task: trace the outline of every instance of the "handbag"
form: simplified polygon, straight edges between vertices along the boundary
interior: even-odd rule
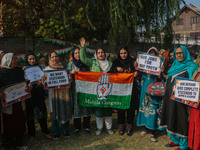
[[[155,82],[151,82],[148,86],[146,90],[146,93],[151,96],[160,96],[160,97],[164,96],[166,89],[166,85],[162,80],[161,82],[153,81]]]

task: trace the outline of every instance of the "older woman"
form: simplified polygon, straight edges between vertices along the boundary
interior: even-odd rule
[[[117,110],[118,116],[118,123],[119,135],[123,135],[125,131],[125,119],[127,119],[126,129],[127,131],[127,135],[130,136],[134,133],[133,132],[132,128],[134,120],[135,114],[135,110],[138,110],[139,101],[138,96],[139,91],[137,81],[138,72],[135,69],[133,65],[135,60],[136,59],[131,58],[127,47],[123,46],[124,47],[121,47],[118,54],[118,58],[115,60],[114,60],[111,68],[109,72],[114,73],[131,73],[135,72],[134,76],[135,76],[132,93],[131,99],[130,108],[126,110],[120,109]],[[141,78],[141,73],[139,73],[139,78]],[[125,113],[127,113],[127,117],[125,117]]]
[[[9,148],[7,149],[14,149],[15,145],[16,145],[18,149],[24,149],[22,150],[29,149],[25,146],[23,146],[23,135],[26,130],[25,115],[25,102],[23,101],[21,102],[15,103],[6,107],[2,107],[2,133],[5,137],[8,143],[7,147]],[[8,53],[3,56],[3,57],[1,61],[1,65],[2,67],[0,70],[0,88],[14,84],[20,82],[25,81],[24,77],[24,73],[22,69],[18,67],[18,63],[17,58],[13,53]],[[5,98],[5,94],[3,97],[1,93],[1,97]]]
[[[60,135],[60,128],[59,121],[61,121],[61,132],[65,135],[63,136],[69,137],[70,135],[68,130],[69,124],[69,122],[72,118],[72,105],[70,96],[70,92],[69,88],[63,88],[61,89],[49,89],[48,99],[49,101],[49,108],[52,115],[52,120],[53,122],[52,127],[53,137],[54,139],[58,139]],[[65,69],[64,66],[60,63],[59,58],[56,52],[51,52],[49,55],[49,66],[46,67],[45,70],[63,70]]]
[[[191,107],[190,115],[189,126],[188,143],[190,148],[196,150],[200,150],[200,106],[198,106],[198,108]],[[195,73],[193,75],[192,79],[200,81],[200,67],[195,71]],[[198,56],[196,60],[196,63],[200,66],[200,57]]]
[[[90,108],[79,106],[78,105],[76,94],[75,79],[73,75],[72,78],[72,82],[71,86],[72,92],[72,96],[74,104],[74,112],[73,110],[74,118],[74,133],[76,134],[80,132],[81,128],[81,117],[83,117],[83,124],[84,130],[88,133],[90,133],[90,120],[91,116],[93,113],[92,108]],[[80,61],[80,49],[78,47],[74,47],[72,51],[72,61],[68,63],[68,68],[71,72],[70,73],[74,75],[79,71],[89,71],[89,67],[84,64]]]
[[[106,60],[106,54],[104,50],[100,48],[101,49],[97,49],[96,54],[97,59],[90,59],[86,57],[85,48],[85,43],[86,43],[84,38],[81,38],[80,41],[81,45],[80,52],[80,60],[90,68],[90,71],[97,72],[103,72],[107,73],[110,70],[112,63]],[[103,120],[105,117],[105,122],[107,130],[109,134],[113,134],[112,127],[112,109],[108,108],[95,108],[94,113],[96,117],[96,122],[98,130],[96,131],[96,135],[97,135],[101,134],[103,127]]]
[[[150,133],[150,137],[151,141],[156,142],[157,140],[155,135],[155,131],[159,129],[159,118],[158,114],[156,110],[160,108],[161,104],[162,97],[151,96],[146,94],[146,90],[149,84],[155,81],[161,81],[164,77],[163,78],[161,73],[161,77],[145,73],[142,73],[141,90],[140,99],[139,110],[137,118],[137,126],[144,126],[145,128],[145,130],[141,132],[141,135],[145,135],[149,133]],[[146,52],[152,55],[158,55],[158,52],[156,48],[154,47],[152,47]]]
[[[171,67],[168,72],[167,82],[166,87],[166,91],[163,104],[163,110],[162,115],[161,126],[166,127],[167,129],[168,134],[173,142],[171,142],[165,145],[166,147],[179,146],[178,150],[185,149],[189,148],[188,147],[188,125],[189,127],[188,119],[189,115],[188,114],[188,106],[184,104],[174,101],[170,100],[171,92],[172,94],[172,89],[174,85],[174,81],[177,76],[191,79],[193,74],[196,69],[198,69],[198,65],[194,63],[186,47],[181,45],[174,49],[173,55],[174,61]]]

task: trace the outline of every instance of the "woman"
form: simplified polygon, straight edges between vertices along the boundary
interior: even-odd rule
[[[92,108],[90,108],[79,106],[78,105],[76,94],[75,79],[73,75],[72,77],[72,82],[71,86],[72,92],[72,96],[74,103],[74,112],[73,110],[74,118],[74,133],[76,134],[80,132],[81,128],[81,117],[83,117],[83,126],[86,132],[89,133],[90,133],[90,119],[92,114]],[[84,64],[80,61],[80,49],[78,47],[74,47],[72,51],[72,61],[68,63],[68,68],[71,72],[70,73],[74,75],[79,71],[89,71],[89,67]]]
[[[69,122],[72,118],[72,105],[70,97],[70,92],[69,88],[63,88],[61,89],[49,89],[48,98],[49,104],[49,108],[52,115],[52,120],[53,122],[52,127],[53,137],[54,139],[58,139],[60,135],[60,128],[59,121],[61,121],[61,132],[65,135],[63,136],[69,137],[70,135],[68,130],[69,126]],[[56,52],[51,52],[49,55],[49,66],[46,67],[45,70],[65,70],[64,66],[59,62],[59,58]]]
[[[29,148],[26,148],[28,147],[23,145],[23,135],[26,130],[25,115],[25,102],[21,101],[8,106],[2,108],[2,133],[5,137],[7,142],[7,148],[10,149],[14,149],[16,144],[18,149],[24,150]],[[8,53],[3,56],[1,63],[2,68],[0,70],[0,88],[11,85],[17,83],[25,81],[24,77],[24,73],[22,69],[18,67],[17,57],[12,53]],[[1,93],[1,99],[6,97],[4,96],[6,95],[2,94]]]
[[[190,114],[189,126],[188,139],[188,143],[190,148],[196,150],[200,150],[200,129],[199,131],[200,123],[200,106],[198,106],[198,108],[191,107]],[[192,77],[192,79],[200,81],[200,66],[195,72]],[[199,67],[200,65],[200,57],[198,56],[196,60],[196,64],[197,63]]]
[[[188,116],[189,118],[188,111],[188,106],[184,104],[171,100],[170,99],[170,98],[174,84],[175,79],[177,76],[180,77],[187,78],[191,79],[193,74],[196,69],[198,69],[198,65],[194,63],[186,47],[181,45],[174,49],[173,55],[174,61],[171,67],[168,72],[168,74],[166,86],[166,91],[163,103],[163,110],[162,115],[161,126],[165,127],[167,128],[167,132],[170,137],[172,141],[172,142],[169,143],[165,145],[166,147],[179,146],[178,150],[185,149],[189,148],[188,147]]]
[[[114,73],[135,73],[134,76],[135,77],[133,86],[132,95],[131,99],[130,108],[126,110],[120,109],[117,110],[118,116],[118,123],[119,135],[123,135],[125,132],[125,118],[126,120],[125,114],[127,111],[127,123],[126,125],[127,135],[130,136],[133,134],[132,128],[134,120],[135,112],[135,110],[138,110],[139,101],[138,98],[139,88],[138,90],[137,81],[138,79],[136,78],[138,75],[138,72],[139,74],[139,77],[141,77],[141,73],[140,73],[135,70],[133,64],[135,60],[134,59],[130,57],[127,47],[121,47],[118,54],[118,58],[115,60],[114,61],[111,68],[109,72]]]
[[[81,38],[80,41],[81,46],[80,51],[80,60],[90,68],[90,71],[95,72],[105,72],[105,73],[109,71],[111,67],[112,63],[108,61],[105,59],[106,55],[105,51],[102,49],[97,49],[96,54],[97,59],[90,59],[86,57],[85,47],[85,43],[86,43],[84,38]],[[104,117],[105,119],[106,128],[109,134],[113,134],[112,127],[112,109],[108,108],[95,108],[94,113],[96,117],[96,122],[98,130],[96,131],[96,135],[100,135],[102,131],[103,127],[103,121]]]
[[[32,87],[31,96],[32,96],[30,99],[26,100],[26,117],[28,130],[28,134],[30,137],[30,141],[33,141],[34,138],[36,133],[35,126],[34,118],[37,118],[44,136],[47,138],[51,138],[51,136],[47,127],[47,111],[45,101],[45,92],[42,83],[39,83],[32,85],[33,89]],[[41,67],[36,64],[36,56],[33,51],[28,51],[26,55],[25,56],[26,66],[23,68],[30,66],[36,66]]]
[[[141,90],[140,99],[139,110],[137,118],[137,126],[145,126],[145,130],[141,132],[141,135],[145,135],[149,133],[150,133],[150,137],[151,141],[156,142],[157,140],[155,136],[155,131],[159,129],[159,123],[158,125],[159,119],[159,118],[158,114],[156,110],[160,108],[161,104],[162,97],[151,96],[146,94],[146,90],[149,84],[155,81],[161,81],[163,78],[161,73],[161,77],[145,73],[142,73]],[[146,52],[152,55],[158,55],[158,52],[156,48],[154,47],[152,47]]]

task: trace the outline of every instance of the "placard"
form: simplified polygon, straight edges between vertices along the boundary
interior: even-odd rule
[[[48,71],[43,71],[45,72],[45,76],[47,76],[46,82],[45,83],[45,89],[58,88],[62,88],[69,87],[69,83],[67,71],[65,70],[46,70]]]
[[[175,85],[174,85],[171,97],[171,99],[179,102],[196,108],[198,107],[200,98],[199,94],[200,86],[200,81],[186,79],[186,78],[177,77],[175,80]]]
[[[10,85],[3,88],[2,89],[2,94],[3,92],[6,96],[5,100],[2,101],[3,108],[4,107],[5,107],[14,103],[16,103],[20,101],[24,100],[31,97],[31,94],[30,93],[25,91],[28,87],[27,88],[27,84],[26,81],[22,82]]]
[[[36,84],[36,83],[41,81],[41,79],[44,75],[44,71],[43,73],[42,68],[41,66],[29,66],[25,68],[24,69],[25,79],[29,81],[30,81],[31,84]]]
[[[137,70],[147,73],[155,75],[160,75],[162,68],[161,70],[161,66],[162,66],[164,62],[164,58],[162,57],[157,56],[141,52],[138,52],[137,60],[138,64],[138,66],[136,68]]]

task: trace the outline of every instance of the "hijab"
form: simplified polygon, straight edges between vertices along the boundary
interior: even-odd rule
[[[5,54],[1,60],[1,67],[4,68],[11,69],[10,64],[11,66],[12,59],[14,54],[12,53],[8,53],[6,54]]]
[[[192,75],[197,68],[198,70],[198,65],[195,63],[193,61],[189,53],[187,48],[185,46],[181,45],[180,46],[176,47],[173,52],[173,56],[174,60],[172,65],[168,72],[168,76],[167,79],[174,75],[184,71],[186,70],[187,71],[189,75],[189,79],[191,79]],[[180,62],[176,59],[176,54],[175,56],[176,49],[179,47],[183,50],[184,55],[184,59]]]
[[[73,60],[72,58],[73,63],[76,67],[80,69],[80,71],[89,71],[89,67],[81,62],[79,58],[79,60],[75,59],[74,54],[76,49],[80,49],[78,47],[74,47],[72,51],[72,56]]]
[[[54,63],[56,62],[51,61],[51,57],[52,53],[55,53],[57,56],[57,53],[56,52],[53,52],[49,53],[49,66],[53,69],[64,69],[64,67],[60,62]]]

